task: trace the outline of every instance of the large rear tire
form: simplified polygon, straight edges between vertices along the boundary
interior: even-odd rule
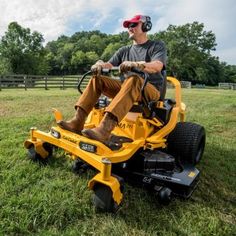
[[[178,158],[181,164],[188,164],[195,165],[199,163],[202,157],[204,151],[206,135],[205,134],[205,128],[200,125],[194,123],[188,122],[178,122],[174,130],[170,133],[167,139],[168,147],[168,152],[174,156]]]

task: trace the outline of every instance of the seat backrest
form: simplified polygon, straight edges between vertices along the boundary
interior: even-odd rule
[[[137,105],[133,105],[133,107],[129,110],[132,112],[142,112],[144,117],[151,117],[153,112],[153,109],[157,107],[157,105],[158,101],[148,101],[144,93],[144,88],[147,82],[148,82],[148,78],[146,73],[144,73],[144,80],[145,78],[144,84],[142,88],[142,94],[144,101],[143,101]],[[167,79],[166,70],[162,70],[161,72],[163,79],[162,83],[159,87],[160,95],[159,101],[163,102],[164,104],[166,92],[167,86]]]

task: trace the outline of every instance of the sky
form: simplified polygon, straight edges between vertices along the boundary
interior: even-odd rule
[[[123,20],[128,19],[137,14],[148,15],[151,17],[153,25],[151,34],[162,30],[166,30],[169,24],[176,25],[181,25],[197,21],[204,24],[206,31],[212,31],[216,36],[216,41],[217,45],[216,50],[212,54],[219,57],[220,61],[224,61],[228,64],[236,65],[236,5],[234,0],[0,0],[0,7],[1,11],[0,18],[0,38],[4,35],[10,22],[17,21],[22,27],[31,29],[31,31],[37,31],[41,33],[45,39],[45,43],[56,39],[62,35],[70,36],[79,31],[86,31],[99,30],[104,33],[113,34],[125,31],[122,25]]]

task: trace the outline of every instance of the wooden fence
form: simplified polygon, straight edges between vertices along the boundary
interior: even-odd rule
[[[29,88],[42,88],[46,90],[53,88],[65,89],[68,88],[77,88],[78,83],[81,78],[81,75],[75,76],[46,76],[24,75],[2,75],[4,76],[0,76],[0,92],[2,89],[21,88],[26,90]],[[81,85],[81,89],[85,87],[88,81],[89,77],[85,79]]]
[[[190,81],[180,81],[182,89],[183,88],[190,88],[191,90],[192,85]]]
[[[27,90],[29,88],[39,88],[47,90],[51,88],[58,88],[63,90],[67,88],[77,88],[79,82],[82,77],[82,75],[69,76],[46,76],[24,75],[1,75],[0,78],[0,91],[4,89],[19,88]],[[236,83],[219,83],[217,88],[224,89],[231,89],[236,90]],[[180,81],[182,89],[183,88],[192,88],[191,82],[187,81]],[[85,88],[88,82],[90,76],[87,76],[81,85],[81,89]],[[199,84],[192,87],[200,88],[205,88],[205,85],[199,85]],[[113,78],[117,78],[113,76]]]
[[[220,89],[229,89],[236,90],[236,83],[219,83],[218,86]]]

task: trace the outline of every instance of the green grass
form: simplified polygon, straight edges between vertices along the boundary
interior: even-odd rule
[[[187,89],[183,90],[183,99],[187,106],[187,120],[202,124],[206,128],[207,138],[206,148],[202,161],[198,166],[201,171],[201,182],[191,198],[186,201],[178,199],[173,200],[169,206],[162,206],[158,204],[154,196],[144,190],[125,185],[124,201],[119,211],[115,214],[96,213],[91,202],[91,192],[87,187],[88,181],[95,174],[92,170],[78,176],[71,172],[71,160],[61,151],[55,152],[55,158],[51,160],[47,166],[41,166],[31,162],[27,158],[27,152],[23,147],[23,142],[28,137],[30,127],[35,126],[42,130],[47,131],[54,122],[51,112],[52,106],[62,110],[66,119],[74,114],[73,106],[78,96],[77,90],[53,90],[4,90],[0,92],[0,235],[129,235],[184,235],[188,236],[217,235],[235,235],[236,229],[236,137],[236,92],[227,90]]]

